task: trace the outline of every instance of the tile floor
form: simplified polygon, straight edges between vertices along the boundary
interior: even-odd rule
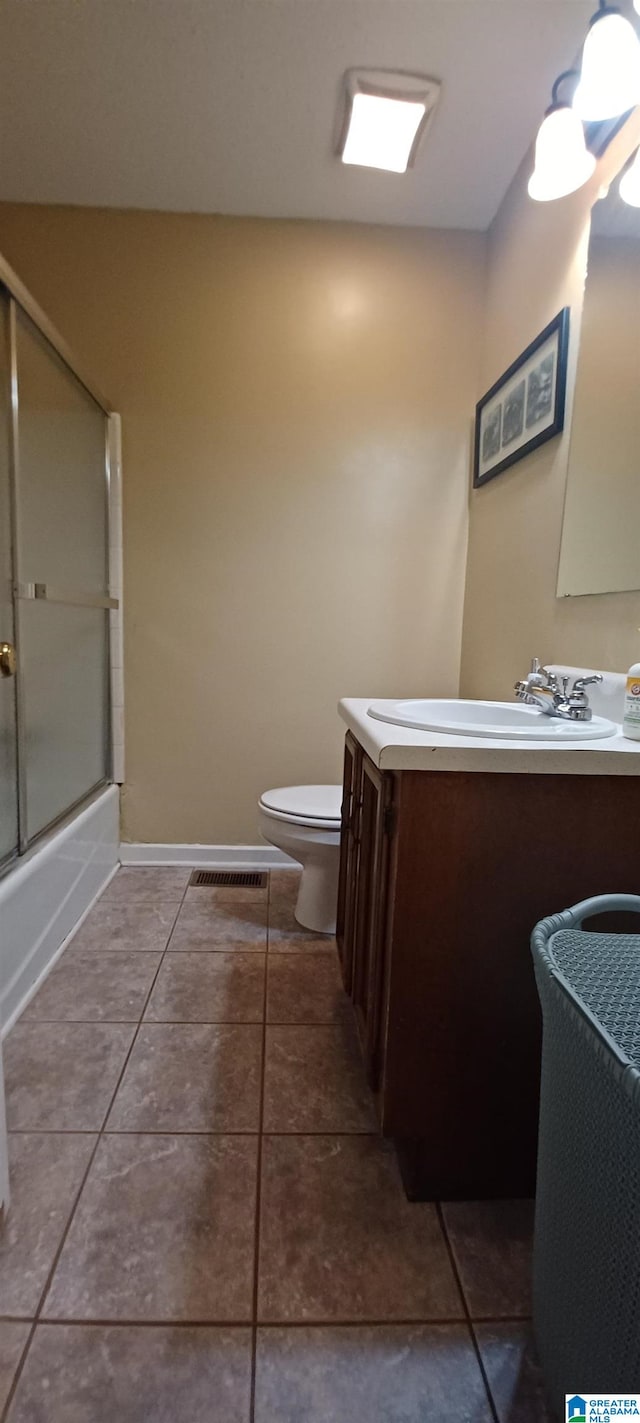
[[[541,1423],[548,1418],[530,1340],[529,1271],[532,1206],[522,1202],[409,1204],[403,1194],[392,1149],[378,1138],[332,941],[303,933],[292,916],[298,875],[273,871],[265,891],[188,889],[188,870],[131,869],[119,872],[6,1041],[5,1055],[14,1205],[0,1238],[0,1410],[7,1423],[275,1423]]]

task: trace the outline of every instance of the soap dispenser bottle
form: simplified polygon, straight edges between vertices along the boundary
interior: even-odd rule
[[[630,739],[640,740],[640,662],[636,662],[629,668],[626,683],[623,724],[622,730],[624,736]]]

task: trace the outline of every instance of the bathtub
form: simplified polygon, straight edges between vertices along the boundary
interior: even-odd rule
[[[65,946],[117,869],[119,861],[119,788],[110,785],[29,852],[0,881],[0,1020],[3,1038],[14,1023]]]

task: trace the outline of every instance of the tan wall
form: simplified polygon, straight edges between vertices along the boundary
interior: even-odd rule
[[[566,432],[472,495],[462,651],[461,693],[468,696],[511,697],[514,680],[526,672],[532,655],[554,662],[624,670],[639,654],[640,593],[556,599],[556,586],[568,457],[571,408],[585,270],[591,205],[603,181],[607,182],[640,139],[640,117],[637,113],[606,152],[590,185],[558,203],[534,204],[525,193],[531,159],[519,170],[490,231],[481,389],[486,390],[562,306],[572,305],[572,327]]]
[[[285,783],[339,779],[342,733],[335,706],[340,695],[440,694],[457,691],[466,539],[469,420],[476,392],[485,244],[481,235],[105,211],[3,206],[0,210],[0,248],[122,413],[124,452],[127,784],[124,799],[124,837],[149,841],[256,842],[255,801],[261,789]]]

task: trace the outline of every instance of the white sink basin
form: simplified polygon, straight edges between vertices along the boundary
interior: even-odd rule
[[[551,717],[534,707],[512,703],[455,699],[429,699],[372,703],[368,710],[369,716],[389,723],[425,731],[432,731],[470,737],[555,741],[584,741],[613,736],[619,729],[618,724],[594,715],[590,721],[573,721]]]

